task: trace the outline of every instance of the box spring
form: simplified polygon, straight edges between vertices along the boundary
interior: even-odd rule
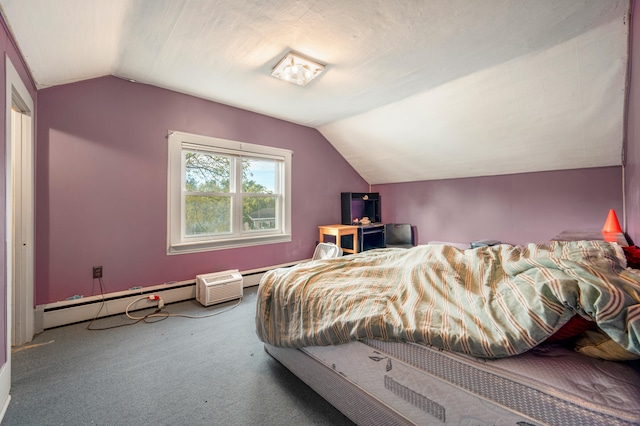
[[[361,425],[381,424],[390,425],[435,424],[478,425],[640,425],[640,366],[639,362],[619,363],[589,358],[557,345],[543,345],[519,356],[495,360],[478,359],[416,344],[365,340],[338,346],[312,347],[299,349],[281,348],[265,345],[266,351],[354,422]]]

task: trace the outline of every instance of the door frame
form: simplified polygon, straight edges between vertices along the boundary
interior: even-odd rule
[[[13,213],[12,223],[13,241],[12,263],[13,271],[11,284],[12,294],[12,323],[11,342],[12,346],[21,346],[31,341],[35,333],[34,326],[33,239],[33,225],[34,221],[33,204],[33,129],[31,112],[21,99],[13,96],[11,139],[12,149],[12,189]]]
[[[30,94],[12,63],[9,56],[5,54],[5,76],[6,80],[5,91],[5,215],[6,287],[6,315],[5,319],[6,351],[6,362],[0,369],[0,420],[2,419],[10,401],[11,373],[11,356],[13,313],[12,305],[13,295],[13,278],[18,272],[25,277],[24,289],[21,293],[19,303],[23,307],[21,315],[25,320],[23,324],[26,334],[32,337],[34,333],[35,314],[34,307],[34,205],[34,179],[35,175],[34,158],[34,128],[35,124],[34,115],[34,103]],[[16,257],[25,257],[19,261],[19,271],[14,270],[14,251],[16,234],[13,230],[15,205],[13,198],[13,158],[14,144],[12,140],[13,115],[11,110],[15,105],[22,113],[31,117],[28,134],[28,141],[25,153],[27,158],[23,158],[21,167],[23,171],[22,178],[27,180],[23,185],[28,193],[19,202],[23,209],[22,213],[26,218],[27,235],[22,235],[22,243],[27,249]],[[18,235],[25,233],[21,231]]]

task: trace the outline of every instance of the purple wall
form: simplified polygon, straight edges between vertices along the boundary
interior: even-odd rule
[[[636,245],[640,243],[640,118],[640,20],[637,15],[640,11],[637,1],[633,1],[633,16],[631,28],[632,33],[631,42],[631,69],[629,102],[627,114],[628,119],[625,175],[626,181],[626,218],[627,225],[626,230],[629,237]]]
[[[546,241],[564,230],[601,230],[610,209],[614,208],[621,218],[622,210],[621,167],[616,167],[532,173],[486,177],[380,185],[373,186],[372,190],[380,192],[382,207],[382,218],[384,222],[411,223],[417,227],[418,244],[434,240],[464,243],[481,239],[496,239],[506,243],[517,244]]]
[[[34,101],[34,108],[37,103],[35,86],[11,35],[6,26],[4,18],[0,17],[0,48],[2,64],[0,66],[0,92],[2,97],[0,119],[0,225],[0,242],[0,260],[0,301],[0,366],[6,362],[7,343],[7,330],[10,325],[6,310],[7,301],[6,260],[5,242],[6,238],[6,231],[5,227],[6,219],[6,195],[5,191],[6,181],[5,156],[6,140],[5,134],[6,130],[5,100],[6,96],[6,78],[5,57],[8,56]]]
[[[100,293],[91,275],[93,265],[103,265],[106,292],[125,290],[134,286],[146,286],[191,279],[197,274],[229,269],[246,270],[310,258],[318,238],[317,225],[340,222],[340,191],[365,191],[369,187],[317,130],[151,86],[132,83],[111,76],[42,90],[38,94],[37,212],[36,225],[37,238],[36,304],[59,301],[76,294],[87,296]],[[169,129],[289,149],[293,150],[292,173],[292,242],[288,243],[168,256],[166,252],[167,210],[167,134]]]

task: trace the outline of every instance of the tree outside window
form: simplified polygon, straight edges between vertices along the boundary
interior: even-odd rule
[[[290,174],[291,152],[274,148],[174,132],[170,137],[169,184],[169,253],[199,251],[198,246],[207,249],[290,241]]]
[[[271,160],[238,158],[241,167],[241,185],[232,185],[236,160],[234,157],[215,154],[208,154],[184,150],[185,160],[185,209],[186,213],[185,224],[185,236],[202,235],[214,235],[232,232],[232,205],[235,187],[241,187],[242,213],[242,231],[276,229],[276,209],[277,195],[273,194],[277,183],[277,163]],[[256,182],[256,175],[259,175],[262,183]]]

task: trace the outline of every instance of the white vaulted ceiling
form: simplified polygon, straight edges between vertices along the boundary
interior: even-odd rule
[[[110,75],[162,87],[317,128],[370,184],[620,165],[625,121],[625,104],[628,58],[629,0],[264,0],[0,0],[3,14],[39,88]],[[328,65],[324,74],[303,88],[270,77],[271,68],[291,49]]]

